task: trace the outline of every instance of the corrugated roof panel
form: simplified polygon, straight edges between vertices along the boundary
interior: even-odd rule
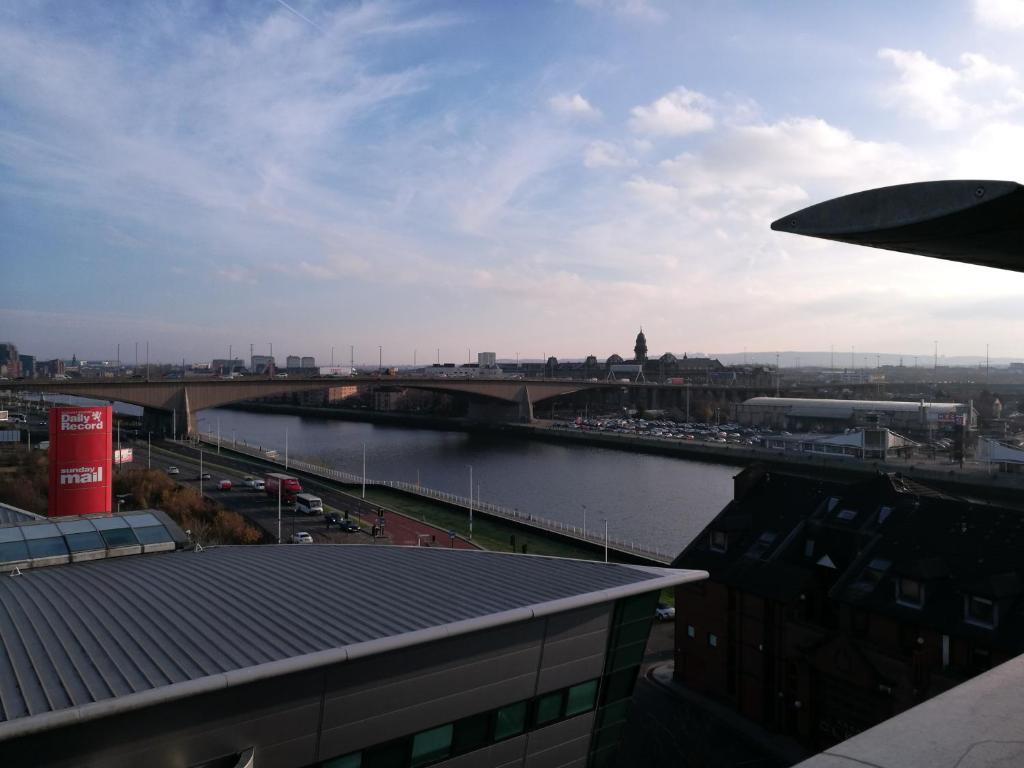
[[[249,546],[104,560],[27,571],[18,577],[0,579],[0,723],[304,655],[656,579],[664,572],[591,562],[446,549],[363,546]]]

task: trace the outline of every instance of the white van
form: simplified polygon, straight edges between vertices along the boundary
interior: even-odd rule
[[[296,494],[294,508],[296,513],[311,514],[323,514],[323,504],[321,499],[315,495],[304,493]]]

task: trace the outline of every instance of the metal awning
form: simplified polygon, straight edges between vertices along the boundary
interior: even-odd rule
[[[771,224],[773,230],[1015,271],[1024,272],[1024,187],[1015,182],[986,180],[958,180],[923,182],[878,188],[839,197],[811,206],[779,219]]]

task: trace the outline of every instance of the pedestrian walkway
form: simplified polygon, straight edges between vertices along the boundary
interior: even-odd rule
[[[408,546],[426,546],[465,549],[482,549],[479,546],[444,529],[416,519],[393,510],[377,507],[378,512],[383,512],[384,527],[383,534],[390,544]],[[364,523],[372,525],[376,525],[381,516],[361,511]]]

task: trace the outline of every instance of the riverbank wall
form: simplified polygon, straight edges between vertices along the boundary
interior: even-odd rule
[[[234,409],[260,413],[272,413],[366,422],[399,427],[495,434],[521,439],[587,446],[672,457],[693,461],[742,467],[760,463],[777,470],[851,482],[883,472],[899,473],[908,478],[954,494],[998,502],[1024,508],[1024,476],[982,471],[977,468],[960,469],[958,465],[934,463],[911,460],[868,461],[848,457],[789,452],[757,447],[617,434],[549,427],[543,424],[498,424],[420,414],[393,413],[354,409],[255,403],[242,403],[229,406]]]

